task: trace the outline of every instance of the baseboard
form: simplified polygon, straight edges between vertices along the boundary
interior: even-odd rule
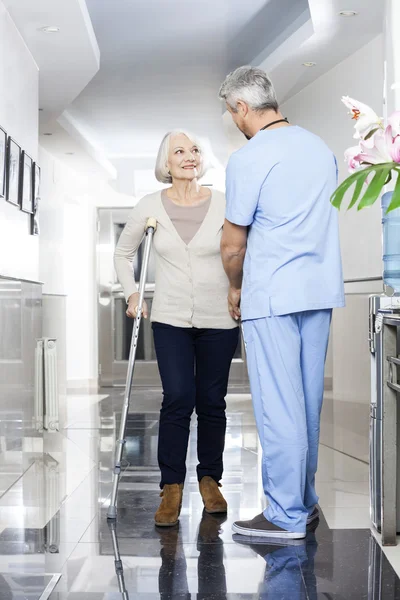
[[[70,391],[82,393],[89,392],[98,391],[98,379],[83,379],[81,380],[67,380],[67,392]]]
[[[333,377],[325,377],[324,380],[324,389],[327,391],[332,391],[333,389]]]

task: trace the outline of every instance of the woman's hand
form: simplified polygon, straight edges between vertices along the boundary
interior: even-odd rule
[[[230,287],[228,295],[228,306],[231,317],[237,321],[240,319],[241,315],[240,306],[241,290]]]
[[[139,293],[134,293],[129,297],[128,302],[128,307],[126,311],[126,315],[131,318],[137,318],[139,299]],[[147,302],[143,301],[142,313],[144,318],[147,319],[148,315],[148,311]]]

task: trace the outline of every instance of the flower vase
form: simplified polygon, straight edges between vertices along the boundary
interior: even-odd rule
[[[396,296],[400,296],[400,207],[388,213],[386,213],[392,199],[393,192],[387,192],[381,197],[382,219],[383,247],[383,279],[385,286],[392,288]]]

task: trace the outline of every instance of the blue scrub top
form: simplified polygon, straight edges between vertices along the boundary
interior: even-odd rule
[[[261,318],[344,306],[344,288],[341,261],[337,210],[330,204],[330,197],[337,185],[337,165],[334,155],[320,138],[300,127],[289,126],[270,130],[260,131],[241,149],[231,156],[227,169],[226,189],[227,203],[226,217],[231,223],[242,226],[249,226],[247,249],[245,258],[241,305],[242,320]]]

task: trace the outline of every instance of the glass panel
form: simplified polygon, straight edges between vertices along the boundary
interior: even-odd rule
[[[125,298],[114,298],[114,360],[119,361],[127,361],[129,358],[129,354],[134,320],[126,316],[126,305]],[[149,319],[142,319],[141,330],[139,337],[136,358],[137,361],[143,361],[156,360],[151,324]],[[146,300],[150,313],[152,305],[152,297],[147,297]]]

